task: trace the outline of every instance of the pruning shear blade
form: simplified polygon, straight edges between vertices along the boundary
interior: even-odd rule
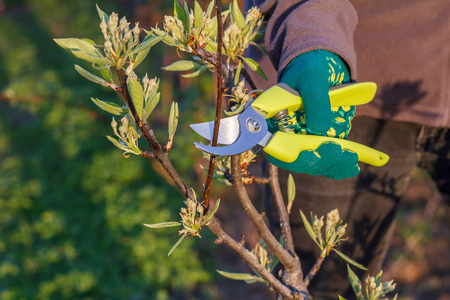
[[[210,146],[195,142],[193,146],[205,152],[216,155],[235,155],[247,151],[262,141],[268,141],[271,135],[268,131],[265,115],[255,109],[251,105],[252,101],[249,101],[243,113],[233,117],[222,119],[219,129],[218,143],[227,145],[225,146]],[[207,123],[193,124],[190,126],[203,137],[211,141],[214,123],[212,122],[205,122]]]
[[[235,142],[239,135],[239,124],[238,115],[230,117],[221,119],[220,124],[218,138],[218,143],[223,145],[227,145],[231,144]],[[204,138],[212,142],[212,138],[214,130],[214,120],[209,122],[191,124],[190,127],[197,133]]]

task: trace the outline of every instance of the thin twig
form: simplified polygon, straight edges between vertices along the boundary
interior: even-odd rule
[[[216,235],[220,238],[216,241],[219,243],[224,243],[236,252],[248,265],[265,279],[277,292],[281,294],[287,299],[295,299],[292,295],[291,290],[280,282],[275,276],[261,265],[249,252],[245,247],[230,237],[227,233],[223,231],[219,221],[214,217],[207,223],[208,228]]]
[[[142,151],[142,154],[141,152],[140,156],[151,159],[156,159],[156,157],[152,152],[146,151]]]
[[[248,195],[242,180],[240,165],[240,155],[235,155],[231,157],[231,167],[234,190],[244,210],[247,214],[261,238],[265,241],[267,245],[272,252],[280,261],[285,266],[292,266],[294,263],[294,259],[282,246],[272,234],[260,214],[255,208]]]
[[[308,294],[307,290],[303,283],[303,274],[302,274],[300,261],[297,255],[288,252],[277,240],[270,231],[263,218],[256,209],[249,197],[242,180],[242,176],[240,166],[240,155],[235,155],[231,157],[231,167],[234,191],[244,210],[252,222],[259,235],[265,242],[268,247],[284,267],[286,272],[283,276],[283,281],[287,286],[291,287],[293,291],[300,291],[305,294]]]
[[[271,178],[265,178],[257,177],[250,175],[243,177],[243,183],[246,184],[270,184],[271,180]]]
[[[317,273],[319,270],[325,258],[325,255],[320,255],[317,259],[314,265],[309,272],[306,277],[304,281],[305,286],[308,287],[311,281]]]
[[[200,47],[195,47],[195,44],[192,48],[191,53],[192,55],[197,56],[202,60],[207,62],[211,64],[215,67],[217,67],[217,61],[216,54],[212,52],[207,51],[204,49]]]
[[[126,84],[127,76],[123,70],[117,70],[118,77],[120,81],[120,92],[123,96],[132,115],[138,127],[152,149],[153,154],[158,161],[172,179],[178,188],[185,198],[195,199],[192,191],[184,182],[176,170],[173,166],[170,160],[159,143],[154,135],[153,131],[148,124],[140,120]]]
[[[223,81],[222,58],[223,28],[221,8],[221,0],[215,0],[215,6],[218,26],[217,39],[216,68],[216,85],[217,90],[216,107],[216,111],[214,124],[214,128],[212,140],[212,146],[217,146],[218,140],[218,136],[220,124],[220,117],[222,109],[222,101],[224,89],[223,88]],[[207,210],[209,207],[209,197],[212,184],[215,165],[216,156],[211,154],[207,178],[204,190],[203,205]]]
[[[283,198],[279,184],[278,172],[278,168],[270,163],[270,174],[271,180],[270,182],[273,195],[275,199],[275,202],[278,214],[280,218],[280,224],[282,236],[284,241],[285,247],[288,250],[293,254],[295,254],[294,242],[293,241],[289,218]]]

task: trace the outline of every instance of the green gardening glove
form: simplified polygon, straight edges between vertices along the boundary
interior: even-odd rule
[[[342,138],[347,138],[355,112],[355,107],[331,107],[328,94],[330,87],[350,82],[349,72],[345,64],[338,55],[324,50],[315,50],[300,55],[290,62],[283,72],[280,82],[284,83],[299,92],[302,98],[304,106],[304,111],[295,112],[291,117],[292,127],[297,134],[310,134]],[[337,180],[356,176],[359,172],[358,155],[350,150],[342,150],[341,146],[336,143],[329,142],[321,145],[316,149],[301,152],[296,161],[289,163],[284,162],[269,156],[269,161],[276,166],[298,173],[306,173],[312,175],[322,175]],[[272,118],[269,122],[269,130],[274,133],[278,128]]]

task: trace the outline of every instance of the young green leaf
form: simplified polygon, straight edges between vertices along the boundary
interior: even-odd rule
[[[348,272],[349,276],[350,283],[355,294],[359,300],[365,300],[363,294],[362,295],[361,283],[359,279],[356,274],[352,271],[349,265],[347,265]]]
[[[181,237],[172,248],[169,252],[168,255],[169,257],[170,255],[181,243],[187,235],[188,234],[183,234]]]
[[[217,33],[217,18],[215,15],[210,21],[208,25],[206,27],[206,32],[207,36],[213,39],[216,37]]]
[[[156,35],[147,39],[138,45],[135,49],[133,53],[136,54],[140,53],[141,52],[147,51],[152,47],[155,45],[165,37]]]
[[[380,284],[382,275],[383,274],[383,270],[382,269],[376,277],[375,280],[375,284],[378,286]]]
[[[159,102],[160,98],[160,93],[156,93],[155,95],[146,100],[145,109],[146,117],[148,118],[156,106]]]
[[[215,15],[210,21],[208,26],[206,28],[206,35],[211,38],[215,40],[216,39],[218,27],[217,18]],[[230,12],[229,8],[228,10],[222,12],[222,23],[226,23],[225,22]]]
[[[132,99],[138,115],[140,119],[142,119],[143,109],[144,93],[143,89],[141,85],[136,79],[129,77],[127,80],[127,86],[129,90]]]
[[[126,146],[122,144],[114,138],[110,136],[106,136],[109,141],[113,143],[116,147],[122,150],[126,151],[129,149],[127,148],[126,147]]]
[[[191,29],[190,20],[190,13],[189,8],[186,1],[184,1],[184,6],[185,18],[185,22],[184,27],[186,32],[189,33],[190,33]]]
[[[247,273],[235,273],[227,272],[219,270],[216,270],[219,274],[227,278],[235,280],[239,280],[250,281],[254,280],[262,282],[264,282],[265,281],[261,278],[257,276]]]
[[[245,19],[239,7],[238,1],[236,0],[234,0],[232,4],[231,5],[231,20],[233,23],[235,22],[239,28],[240,29],[242,30],[245,29]]]
[[[156,28],[152,28],[153,32],[157,35],[163,37],[163,42],[167,44],[168,45],[175,47],[180,46],[182,46],[181,43],[179,43],[172,38],[172,37],[168,35],[162,30]]]
[[[150,51],[150,48],[147,48],[149,49],[140,52],[136,54],[134,62],[134,68],[135,68],[143,61]]]
[[[193,78],[198,76],[206,70],[208,69],[208,65],[204,65],[202,66],[196,71],[192,73],[184,74],[181,75],[182,77],[187,78]]]
[[[343,259],[350,264],[362,270],[367,270],[367,268],[353,260],[341,252],[335,249],[331,249],[335,252]]]
[[[214,215],[218,209],[220,204],[220,200],[219,198],[216,202],[216,203],[212,211],[210,211],[206,217],[205,216],[204,221],[205,223],[211,219]]]
[[[103,64],[107,64],[107,59],[101,55],[101,54],[96,48],[96,47],[89,42],[83,39],[73,38],[62,38],[60,39],[53,39],[57,44],[63,48],[69,50],[77,57],[92,63]]]
[[[250,58],[241,57],[248,66],[259,75],[263,78],[267,80],[267,77],[257,62]]]
[[[143,152],[139,150],[137,151],[139,152],[130,149],[125,146],[115,139],[109,136],[106,136],[108,139],[110,141],[118,148],[122,150],[126,153],[130,153],[132,154],[139,155]]]
[[[206,45],[205,50],[211,52],[216,53],[217,51],[217,43],[210,40],[207,43],[207,47]]]
[[[104,67],[100,69],[100,71],[102,75],[103,78],[109,82],[113,82],[112,74],[109,68],[110,67]]]
[[[306,217],[300,209],[300,211],[301,217],[304,224],[305,228],[310,236],[316,243],[319,246],[320,250],[323,250],[319,243],[317,241],[317,236],[312,226],[309,221],[308,221]]]
[[[105,111],[114,115],[120,116],[124,116],[128,111],[128,109],[118,105],[118,104],[110,102],[101,101],[101,100],[95,98],[91,98],[92,101],[101,109]]]
[[[89,43],[94,46],[97,44],[92,40],[87,38],[83,38],[81,39]]]
[[[247,103],[243,102],[239,105],[239,107],[232,111],[224,111],[225,115],[229,116],[233,116],[238,114],[242,112],[242,110],[243,112],[246,104]]]
[[[287,209],[288,213],[290,213],[292,206],[293,203],[295,198],[296,192],[295,182],[293,177],[292,174],[289,174],[287,185],[287,190],[288,202]]]
[[[239,61],[238,67],[237,69],[234,80],[234,85],[237,86],[240,80],[240,75],[242,67],[242,64],[240,60]]]
[[[177,102],[173,101],[171,106],[169,116],[168,130],[169,134],[169,139],[172,139],[176,131],[176,130],[178,123],[178,106]]]
[[[99,4],[96,4],[96,8],[101,22],[104,18],[106,23],[107,21],[108,23],[109,17],[104,11],[102,11],[98,5]]]
[[[206,12],[206,16],[210,17],[213,9],[214,7],[215,0],[211,0],[209,4]]]
[[[267,56],[268,56],[268,52],[267,51],[264,47],[257,43],[253,42],[250,43],[250,44],[257,48],[260,51]],[[258,40],[258,38],[253,39],[256,40]]]
[[[156,228],[171,227],[180,226],[183,224],[179,222],[161,222],[163,223],[150,224],[146,224],[144,223],[143,225],[150,228]]]
[[[75,68],[77,72],[88,80],[101,85],[107,87],[114,89],[116,88],[115,84],[108,82],[101,78],[91,73],[80,66],[79,65],[75,65]]]
[[[194,26],[199,29],[202,27],[203,23],[203,11],[201,7],[197,1],[195,1],[194,14],[195,18],[194,19]]]
[[[339,295],[339,300],[348,300],[346,299]]]
[[[183,71],[198,70],[201,66],[201,65],[193,61],[185,60],[179,60],[181,61],[177,61],[168,66],[162,68],[163,70],[170,71]]]
[[[179,4],[177,0],[174,0],[174,17],[180,20],[184,24],[186,23],[186,19],[185,14],[182,7]]]

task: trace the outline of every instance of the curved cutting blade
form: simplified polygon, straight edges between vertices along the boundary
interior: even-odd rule
[[[228,145],[234,143],[238,137],[239,133],[239,129],[240,127],[238,118],[239,114],[231,117],[221,119],[220,124],[218,138],[218,144]],[[190,127],[201,136],[206,139],[212,142],[212,138],[214,130],[214,120],[209,122],[191,124]]]
[[[257,145],[265,137],[268,132],[268,128],[264,114],[256,110],[250,105],[245,108],[244,112],[238,115],[238,127],[233,130],[238,133],[238,134],[233,143],[226,146],[209,146],[198,143],[194,143],[195,147],[205,152],[216,155],[235,155],[246,151]]]

